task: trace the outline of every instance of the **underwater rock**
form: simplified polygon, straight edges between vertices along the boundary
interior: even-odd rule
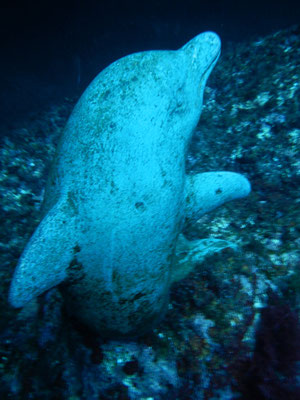
[[[181,268],[187,263],[183,247],[186,242],[186,252],[219,247],[212,245],[218,240],[188,241],[181,234],[185,223],[193,222],[200,216],[229,200],[246,196],[251,189],[247,179],[236,173],[213,172],[187,176],[185,172],[185,159],[191,137],[200,117],[205,83],[220,55],[220,41],[216,33],[206,32],[197,36],[177,51],[149,51],[133,54],[116,61],[99,74],[82,95],[67,123],[59,144],[46,189],[43,210],[44,216],[21,256],[11,286],[9,299],[12,306],[19,307],[49,289],[60,284],[70,313],[104,336],[134,336],[142,334],[153,327],[164,315],[172,282],[185,274],[176,274],[176,267]],[[177,242],[180,255],[176,254]],[[194,256],[190,260],[199,260]]]

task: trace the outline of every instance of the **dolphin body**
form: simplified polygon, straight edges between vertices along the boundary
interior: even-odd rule
[[[206,32],[197,36],[177,51],[149,51],[132,54],[113,63],[97,76],[82,95],[70,117],[60,140],[45,192],[42,220],[26,246],[15,271],[9,295],[10,304],[18,308],[50,288],[61,284],[69,311],[100,334],[109,337],[136,336],[152,328],[164,315],[172,282],[183,277],[205,254],[221,248],[223,243],[214,239],[188,241],[181,233],[185,223],[194,222],[203,214],[229,200],[245,196],[250,192],[250,184],[243,176],[229,172],[211,172],[188,176],[185,172],[185,160],[191,136],[200,116],[205,84],[220,55],[220,39],[215,33]],[[228,247],[227,241],[222,247]]]

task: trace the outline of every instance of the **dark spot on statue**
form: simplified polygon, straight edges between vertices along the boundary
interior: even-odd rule
[[[145,206],[143,202],[136,202],[135,204],[135,208],[140,210],[143,211],[145,210]]]
[[[83,266],[77,259],[75,255],[74,257],[69,264],[67,268],[67,273],[68,277],[67,284],[72,284],[77,282],[83,279],[84,277],[84,273]]]
[[[146,295],[142,293],[138,293],[133,297],[132,301],[138,300],[140,298]]]
[[[191,203],[191,197],[188,195],[186,198],[186,203],[189,204]]]
[[[76,244],[73,249],[73,250],[75,254],[79,252],[80,252],[81,249],[80,248],[78,244]]]
[[[114,269],[112,275],[112,279],[114,282],[117,278],[117,273]]]
[[[222,192],[222,190],[220,188],[216,190],[215,193],[217,194],[221,194]]]
[[[118,189],[117,188],[113,180],[110,182],[111,187],[110,194],[116,193],[114,192]]]
[[[112,90],[107,90],[107,91],[103,93],[102,100],[108,99],[107,98],[109,95],[111,91]]]

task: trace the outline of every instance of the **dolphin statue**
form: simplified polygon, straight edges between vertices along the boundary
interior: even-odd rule
[[[58,145],[56,154],[46,187],[41,221],[25,248],[14,273],[9,295],[10,305],[20,307],[58,284],[64,295],[69,312],[104,337],[130,337],[140,335],[152,329],[162,318],[168,305],[169,291],[173,282],[184,277],[206,254],[228,246],[228,242],[215,239],[188,241],[182,233],[185,225],[195,222],[202,215],[228,201],[246,196],[250,191],[249,181],[240,174],[221,171],[188,175],[185,170],[185,163],[191,137],[200,117],[205,84],[220,55],[220,39],[214,32],[203,32],[176,51],[148,51],[131,54],[112,63],[95,78],[82,95],[70,116]]]

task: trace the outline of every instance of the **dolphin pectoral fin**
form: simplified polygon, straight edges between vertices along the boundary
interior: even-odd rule
[[[203,215],[229,201],[247,196],[251,190],[250,182],[242,174],[226,171],[218,171],[216,172],[211,172],[201,173],[194,175],[188,175],[186,180],[185,193],[186,204],[185,207],[185,213],[186,223],[189,224],[195,222]]]
[[[175,264],[174,269],[172,272],[172,282],[176,282],[180,280],[185,278],[189,273],[193,271],[195,267],[199,264],[208,256],[212,254],[220,251],[226,248],[232,248],[233,250],[237,250],[237,246],[229,241],[219,239],[211,238],[195,240],[191,241],[185,238],[183,234],[180,234],[176,245],[175,256]]]
[[[42,220],[29,241],[20,259],[15,271],[12,282],[9,295],[9,301],[12,306],[17,307],[21,307],[31,300],[45,291],[57,285],[66,279],[67,275],[67,269],[74,256],[75,237],[74,226],[75,226],[74,219],[69,214],[66,201],[58,201],[49,211]]]

